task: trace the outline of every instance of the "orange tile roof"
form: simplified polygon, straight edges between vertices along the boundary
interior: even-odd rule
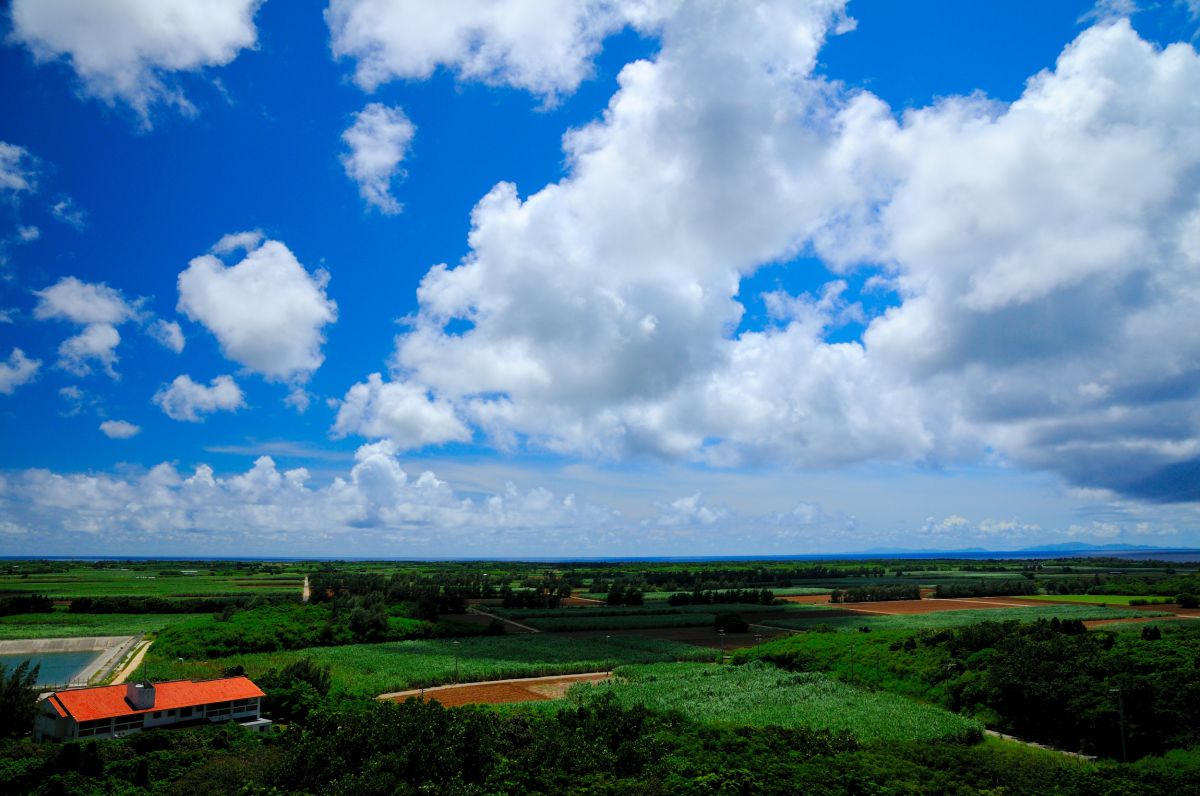
[[[265,696],[264,692],[245,676],[198,681],[184,680],[154,683],[155,701],[153,706],[145,710],[138,710],[131,707],[125,698],[127,688],[125,684],[58,691],[48,698],[57,710],[60,706],[78,722],[154,712],[225,701]]]

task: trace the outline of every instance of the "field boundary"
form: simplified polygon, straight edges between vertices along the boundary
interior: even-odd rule
[[[543,632],[536,628],[481,610],[472,605],[467,612],[483,615],[506,624],[514,626],[521,629],[524,633],[538,633]]]

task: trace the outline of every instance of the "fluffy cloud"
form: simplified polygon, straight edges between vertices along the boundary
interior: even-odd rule
[[[333,432],[335,436],[342,437],[354,433],[369,437],[386,437],[402,449],[417,448],[454,441],[470,441],[471,431],[456,417],[452,406],[446,402],[430,396],[425,389],[400,381],[384,382],[379,373],[369,375],[367,382],[353,385],[340,404]]]
[[[349,151],[340,159],[347,175],[358,184],[362,199],[386,214],[398,214],[403,206],[390,194],[391,180],[403,174],[399,166],[415,133],[415,127],[400,108],[391,108],[379,103],[371,103],[355,116],[355,122],[341,136]]]
[[[176,353],[181,353],[185,346],[185,339],[180,326],[177,322],[170,322],[159,319],[150,324],[147,330],[151,337],[170,350]]]
[[[643,27],[651,26],[661,14],[658,6],[670,3],[642,2],[623,3],[601,0],[469,0],[435,7],[417,0],[332,0],[326,13],[335,57],[350,57],[356,61],[355,80],[366,91],[392,79],[427,78],[440,66],[453,70],[460,79],[521,88],[553,100],[557,95],[573,91],[591,72],[591,62],[605,36],[631,23]]]
[[[40,320],[61,320],[85,327],[80,333],[66,340],[60,345],[58,366],[76,375],[85,375],[91,372],[93,362],[98,362],[111,377],[116,378],[115,364],[118,360],[115,350],[121,339],[117,326],[138,316],[138,304],[128,302],[120,292],[102,283],[86,283],[74,277],[64,277],[50,287],[33,293],[39,298],[33,316]]]
[[[19,387],[31,381],[35,378],[42,361],[27,357],[21,349],[13,348],[6,362],[0,360],[0,394],[10,395]]]
[[[129,439],[141,432],[141,427],[123,420],[108,420],[101,423],[99,428],[105,435],[111,439]]]
[[[234,411],[245,406],[243,393],[230,375],[216,376],[207,387],[192,380],[187,374],[175,378],[171,384],[162,386],[153,396],[153,400],[169,418],[181,421],[201,422],[205,415],[218,411]]]
[[[1200,311],[1199,109],[1189,100],[1200,87],[1200,57],[1185,43],[1157,50],[1121,20],[1092,27],[1065,49],[1055,67],[1031,78],[1021,99],[1007,106],[981,96],[951,97],[899,116],[868,92],[846,92],[811,74],[827,32],[847,28],[840,2],[804,4],[679,5],[662,22],[662,50],[653,60],[626,65],[604,118],[564,137],[569,176],[526,197],[502,182],[473,211],[469,254],[458,265],[431,267],[418,290],[419,313],[398,340],[391,367],[408,395],[436,398],[499,446],[523,444],[603,458],[641,454],[727,465],[766,460],[821,466],[875,459],[953,461],[997,455],[1060,473],[1072,482],[1157,500],[1197,500],[1200,468],[1199,337],[1183,333]],[[745,308],[741,280],[765,263],[784,262],[804,251],[816,252],[833,272],[862,273],[894,293],[892,307],[870,318],[837,277],[816,296],[767,295],[771,324],[737,333]],[[387,67],[383,47],[359,65],[367,84],[408,67]],[[860,342],[829,342],[830,333],[849,321],[868,325]],[[346,421],[339,430],[388,437],[385,424]],[[413,445],[413,434],[400,428],[397,443]],[[350,20],[357,4],[330,12]]]
[[[782,515],[753,516],[721,508],[718,518],[684,507],[675,513],[695,516],[668,524],[633,519],[606,506],[536,486],[521,489],[509,481],[496,490],[472,484],[464,494],[431,471],[407,471],[390,442],[361,445],[351,466],[319,485],[305,468],[282,470],[271,457],[261,455],[247,471],[220,476],[204,463],[185,475],[166,462],[143,473],[56,473],[38,469],[8,474],[0,482],[0,515],[28,530],[37,544],[92,546],[98,537],[111,549],[129,548],[185,550],[220,542],[251,550],[286,544],[288,549],[326,555],[331,549],[373,551],[393,549],[408,555],[445,555],[504,550],[514,555],[578,555],[585,551],[677,553],[683,540],[693,549],[718,552],[731,543],[759,551],[771,549],[794,550],[798,541],[827,540],[846,526],[842,522],[816,523],[802,509]]]
[[[37,179],[37,170],[33,158],[25,148],[15,145],[0,141],[0,196],[7,195],[11,196],[24,192],[30,192],[36,189]]]
[[[197,256],[178,277],[179,310],[192,320],[203,324],[217,339],[225,356],[272,380],[302,384],[323,363],[324,326],[337,320],[337,305],[324,293],[329,274],[322,270],[310,275],[283,243],[271,240],[260,242],[255,232],[223,237],[217,249],[227,254],[245,247],[245,258],[228,268],[214,255]]]
[[[253,18],[262,0],[97,0],[82,4],[66,0],[14,0],[11,11],[13,39],[27,46],[39,62],[66,58],[89,94],[109,103],[125,101],[146,120],[151,105],[165,101],[190,111],[191,106],[169,79],[171,73],[228,64],[244,49],[255,46],[256,34]]]

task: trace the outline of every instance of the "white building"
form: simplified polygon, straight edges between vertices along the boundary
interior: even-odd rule
[[[265,693],[246,677],[230,677],[201,681],[181,680],[156,683],[144,682],[65,690],[52,693],[39,703],[34,729],[34,740],[73,740],[85,738],[107,738],[159,727],[194,726],[213,722],[234,721],[258,731],[266,731],[271,725],[270,720],[260,718],[260,700]]]

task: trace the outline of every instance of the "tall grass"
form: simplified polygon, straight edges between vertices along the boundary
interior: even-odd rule
[[[848,732],[863,742],[952,740],[970,743],[980,738],[981,725],[943,709],[885,692],[869,692],[816,672],[792,673],[758,662],[736,667],[684,663],[621,667],[614,681],[573,686],[568,698],[581,703],[610,692],[624,705],[642,704],[656,710],[674,710],[696,720],[754,726],[806,727]]]

